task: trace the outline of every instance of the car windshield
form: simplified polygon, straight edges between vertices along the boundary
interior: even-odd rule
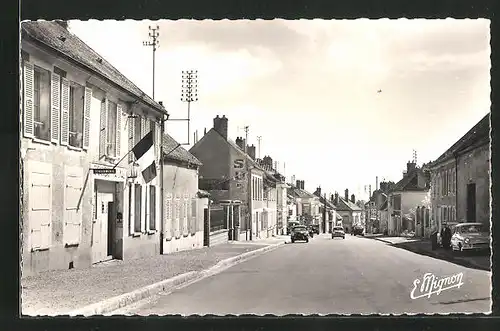
[[[306,229],[306,227],[302,226],[298,227],[294,227],[293,231],[305,231]]]
[[[482,225],[469,225],[461,227],[461,233],[476,233],[485,232],[489,232],[489,230],[486,226]]]

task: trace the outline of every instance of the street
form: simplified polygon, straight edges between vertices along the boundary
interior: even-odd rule
[[[306,243],[287,244],[273,251],[239,264],[220,273],[168,294],[160,294],[113,313],[115,314],[162,315],[169,314],[198,315],[211,314],[219,315],[232,314],[280,315],[293,314],[362,314],[470,313],[490,312],[490,272],[466,268],[447,262],[420,255],[389,246],[379,241],[347,235],[345,240],[333,239],[327,235],[320,235]],[[463,283],[462,287],[443,290],[439,295],[434,294],[416,299],[410,297],[415,279],[421,279],[425,273],[431,273],[440,278],[454,275],[463,272]]]

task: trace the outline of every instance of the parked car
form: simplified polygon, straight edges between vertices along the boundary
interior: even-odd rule
[[[308,242],[309,240],[309,233],[306,226],[302,225],[298,225],[298,226],[293,227],[291,231],[291,242],[293,243],[296,241],[303,241]]]
[[[451,247],[453,251],[458,251],[460,252],[474,250],[488,250],[490,247],[490,233],[489,229],[485,224],[479,223],[460,223],[455,226],[452,233],[451,242]]]
[[[364,236],[364,228],[359,226],[355,226],[353,229],[353,235],[359,235]]]
[[[342,237],[340,238],[345,239],[345,233],[343,227],[339,226],[334,226],[332,230],[332,239],[333,239],[337,237]]]
[[[293,227],[300,225],[300,222],[296,221],[289,221],[288,224],[287,230],[287,234],[290,235],[291,233],[291,229],[292,231]]]

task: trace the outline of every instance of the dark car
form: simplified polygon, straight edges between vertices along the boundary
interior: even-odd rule
[[[291,234],[292,229],[296,226],[300,225],[300,222],[296,221],[289,221],[288,223],[287,230],[287,234]]]
[[[359,227],[357,226],[353,228],[353,235],[357,235],[364,236],[364,229],[363,227]]]
[[[308,242],[309,240],[309,233],[306,226],[296,226],[292,228],[291,233],[291,242],[293,243],[296,241],[303,241]]]
[[[319,228],[319,224],[314,224],[310,226],[313,233],[318,234],[318,236],[320,232]]]
[[[332,230],[332,239],[336,238],[337,237],[344,239],[345,239],[345,233],[343,227],[339,226],[335,226]]]

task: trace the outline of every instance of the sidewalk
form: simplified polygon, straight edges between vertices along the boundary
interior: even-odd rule
[[[240,236],[239,241],[236,241],[233,243],[238,244],[242,244],[263,245],[269,245],[276,244],[282,242],[287,243],[291,242],[290,237],[289,235],[277,235],[267,238],[252,238],[252,240],[246,240],[246,238],[244,234]]]
[[[226,259],[233,257],[268,246],[270,244],[237,244],[228,243],[199,249],[179,252],[150,258],[125,261],[115,260],[84,269],[61,270],[44,272],[34,276],[21,278],[22,294],[22,315],[43,315],[66,314],[73,310],[133,291],[146,286],[192,271],[200,271],[209,268]]]
[[[409,251],[454,263],[470,268],[480,269],[481,270],[490,271],[490,254],[488,253],[465,252],[460,255],[460,253],[440,248],[433,250],[431,248],[431,243],[430,239],[399,237],[387,237],[373,237],[373,239],[387,243],[395,247],[405,249]]]

